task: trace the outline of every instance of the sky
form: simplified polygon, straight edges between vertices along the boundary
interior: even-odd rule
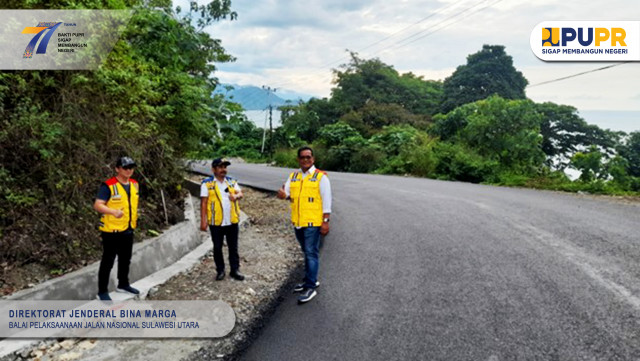
[[[548,84],[535,84],[607,66],[613,63],[594,62],[582,63],[553,63],[540,61],[530,50],[529,39],[533,27],[542,21],[561,20],[640,20],[640,8],[635,0],[582,1],[578,0],[401,0],[391,1],[369,0],[316,0],[302,1],[266,0],[262,1],[232,0],[232,9],[239,13],[236,21],[224,20],[206,28],[213,38],[220,39],[224,48],[238,59],[233,63],[219,64],[215,75],[223,83],[272,87],[297,91],[319,97],[328,97],[333,86],[331,70],[350,61],[346,49],[358,52],[362,59],[378,58],[401,73],[412,72],[427,79],[442,80],[451,75],[457,66],[465,64],[467,55],[480,51],[483,44],[504,45],[515,66],[528,80],[527,96],[537,102],[550,101],[574,106],[580,110],[640,111],[640,62],[629,63]],[[188,8],[185,0],[175,0],[174,4]]]

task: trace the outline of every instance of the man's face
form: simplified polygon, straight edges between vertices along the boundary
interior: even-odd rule
[[[311,150],[303,150],[298,157],[299,166],[303,169],[309,169],[314,163],[314,158],[312,154]]]
[[[220,165],[212,168],[213,172],[216,177],[225,177],[227,174],[227,165]]]
[[[116,171],[118,175],[122,177],[127,179],[131,177],[134,172],[135,168],[134,166],[129,166],[125,167],[116,167]]]

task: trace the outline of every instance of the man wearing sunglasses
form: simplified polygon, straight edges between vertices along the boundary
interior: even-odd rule
[[[305,277],[302,283],[295,286],[294,292],[302,292],[298,298],[298,303],[306,303],[317,295],[316,289],[320,284],[317,278],[319,266],[319,248],[320,236],[328,234],[332,200],[331,195],[331,186],[327,174],[315,168],[314,163],[313,150],[309,147],[303,147],[298,150],[298,159],[300,170],[291,173],[285,183],[279,190],[277,196],[281,199],[289,199],[291,203],[291,217],[295,230],[296,237],[304,254],[305,262]]]
[[[134,232],[137,221],[138,195],[139,190],[138,183],[131,177],[136,166],[132,158],[125,156],[118,159],[115,166],[116,176],[109,179],[101,184],[93,208],[102,214],[99,228],[101,232],[103,252],[98,274],[98,300],[111,300],[108,291],[109,276],[116,257],[118,257],[118,286],[116,291],[138,295],[140,291],[130,286],[128,276],[133,244]]]
[[[222,248],[225,236],[228,246],[229,256],[230,276],[235,279],[241,281],[246,277],[239,272],[238,237],[240,212],[238,200],[243,198],[242,190],[235,179],[227,176],[227,168],[231,163],[223,158],[218,158],[212,161],[212,170],[215,176],[204,179],[201,185],[201,230],[206,231],[208,225],[210,230],[214,247],[214,259],[217,273],[216,280],[221,281],[225,276],[225,266]]]

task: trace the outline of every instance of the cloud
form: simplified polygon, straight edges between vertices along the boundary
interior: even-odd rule
[[[331,69],[349,61],[347,49],[359,52],[361,57],[368,58],[377,57],[401,72],[412,72],[428,79],[443,79],[452,73],[456,67],[466,63],[467,56],[480,50],[483,44],[504,45],[508,54],[513,57],[514,65],[533,84],[595,68],[603,65],[588,63],[544,63],[535,57],[529,48],[529,37],[534,25],[546,20],[573,20],[586,19],[627,20],[636,3],[631,0],[612,0],[603,8],[600,3],[592,3],[575,0],[542,0],[534,2],[524,2],[484,0],[465,0],[428,1],[404,0],[395,2],[375,0],[338,1],[334,0],[299,2],[276,0],[256,1],[233,1],[232,8],[240,14],[236,22],[223,21],[207,29],[214,38],[219,38],[227,51],[238,58],[234,64],[219,64],[218,77],[226,83],[238,79],[244,84],[282,86],[320,96],[328,96],[332,85]],[[526,93],[534,99],[568,102],[575,106],[590,109],[616,107],[632,110],[639,109],[634,81],[640,75],[638,64],[628,64],[617,68],[582,76],[574,79],[528,89]]]

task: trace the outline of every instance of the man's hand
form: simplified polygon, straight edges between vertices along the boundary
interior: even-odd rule
[[[231,202],[233,202],[237,200],[238,199],[239,199],[238,195],[230,193],[229,194],[229,198]]]
[[[329,223],[327,222],[323,222],[321,226],[320,233],[320,234],[324,236],[328,234],[330,229]]]
[[[286,199],[286,193],[284,189],[284,185],[278,190],[277,197],[277,198],[282,199]]]
[[[103,214],[114,216],[116,218],[122,218],[124,215],[123,209],[116,209],[110,208],[106,205],[106,201],[104,200],[96,199],[93,206],[94,210],[95,210]]]
[[[207,211],[208,197],[201,197],[200,214],[201,212],[201,221],[200,230],[202,231],[206,231],[207,227],[207,219],[208,219],[207,215]]]
[[[112,211],[112,215],[116,218],[120,218],[123,217],[124,213],[122,210],[113,209]]]

